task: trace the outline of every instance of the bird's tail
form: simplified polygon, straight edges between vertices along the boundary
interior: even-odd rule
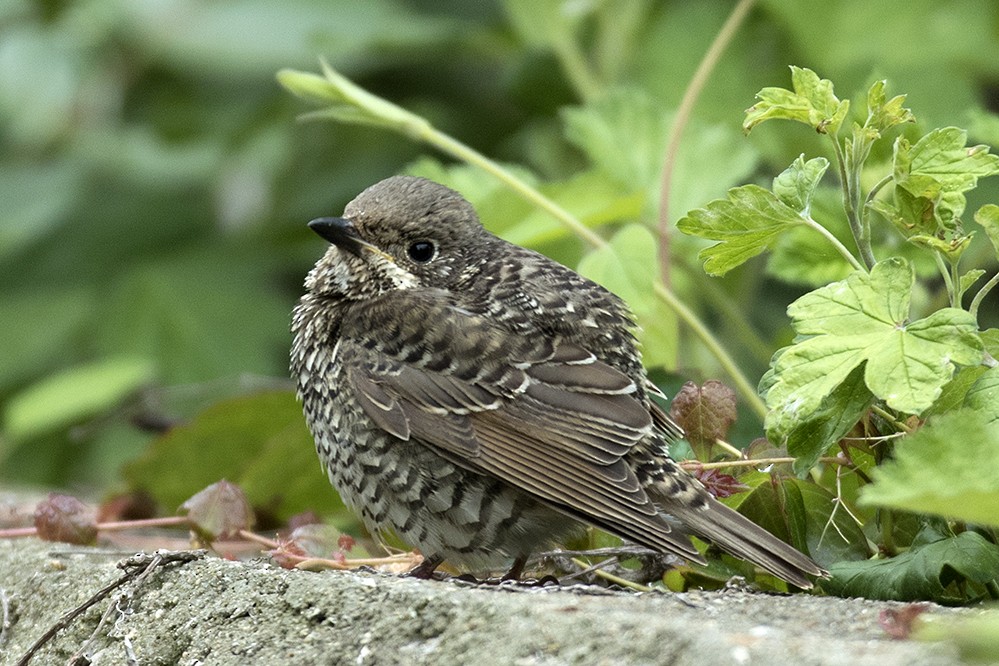
[[[810,558],[737,512],[714,499],[709,497],[707,503],[697,506],[679,502],[656,502],[664,512],[679,520],[693,533],[717,545],[731,554],[755,564],[777,577],[800,588],[809,589],[814,586],[808,576],[817,577],[829,576],[827,572]]]

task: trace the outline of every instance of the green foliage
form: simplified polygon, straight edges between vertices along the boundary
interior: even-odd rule
[[[897,448],[894,459],[874,470],[875,483],[865,488],[860,498],[861,504],[885,506],[908,511],[934,514],[957,520],[999,527],[999,421],[989,422],[983,411],[971,408],[955,410],[933,418],[920,430],[906,438],[904,445]]]
[[[927,529],[917,539],[909,550],[890,559],[840,562],[830,567],[832,579],[823,585],[830,593],[845,597],[860,596],[873,599],[906,600],[933,599],[940,603],[958,604],[987,596],[986,585],[994,584],[995,572],[999,570],[999,547],[975,532],[965,532],[949,538]]]
[[[892,408],[905,413],[918,414],[930,407],[944,384],[951,379],[955,363],[970,365],[981,362],[982,348],[974,318],[964,310],[944,308],[923,319],[910,320],[910,297],[914,276],[911,267],[902,259],[888,259],[877,264],[869,275],[859,270],[847,278],[807,294],[790,305],[788,312],[801,341],[780,352],[773,365],[773,381],[766,393],[768,405],[772,410],[768,416],[768,428],[776,432],[789,423],[809,418],[825,397],[843,382],[847,375],[861,363],[866,363],[865,382],[871,392]]]
[[[821,286],[792,302],[787,309],[796,338],[776,353],[759,386],[769,410],[765,424],[769,439],[786,445],[797,473],[804,475],[834,446],[845,447],[850,431],[905,436],[895,445],[895,459],[879,467],[858,466],[858,473],[871,474],[875,483],[861,487],[859,506],[874,505],[996,526],[999,501],[996,418],[993,330],[980,331],[979,305],[999,280],[998,274],[981,287],[966,310],[963,297],[988,271],[976,267],[962,273],[959,265],[973,238],[961,224],[968,193],[978,187],[978,179],[999,174],[999,160],[985,145],[967,147],[967,131],[952,127],[929,131],[914,142],[901,135],[894,142],[891,170],[872,181],[867,162],[888,129],[916,120],[900,95],[888,100],[883,80],[868,89],[866,120],[853,123],[849,137],[840,137],[850,105],[834,96],[832,83],[803,68],[792,67],[792,90],[764,87],[745,119],[746,132],[771,119],[801,121],[829,139],[837,162],[844,212],[858,253],[855,258],[830,231],[811,218],[808,209],[828,164],[823,158],[798,159],[766,189],[750,185],[731,189],[728,197],[691,212],[677,224],[681,231],[721,242],[700,252],[708,272],[721,275],[776,244],[802,222],[819,232],[855,269],[843,279]],[[952,602],[995,591],[998,547],[978,534],[962,533],[955,536],[941,535],[928,544],[914,540],[904,553],[888,560],[832,565],[834,577],[827,589],[838,594],[868,594],[882,598],[928,598]],[[934,259],[943,279],[950,307],[938,307],[921,317],[912,313],[917,274],[909,260],[873,243],[877,219],[887,220],[901,237]],[[993,241],[998,210],[991,204],[980,208],[974,217]],[[893,550],[904,533],[894,527],[893,514],[882,518],[883,548]],[[914,431],[901,420],[933,415],[928,424]],[[967,580],[979,586],[973,592],[950,584]],[[889,186],[892,200],[877,196]],[[876,183],[865,192],[863,182]]]
[[[304,423],[300,406],[291,392],[272,392],[237,398],[217,403],[204,411],[189,424],[174,428],[154,442],[147,452],[126,467],[125,476],[132,487],[148,491],[166,511],[172,512],[192,495],[191,489],[204,488],[221,479],[228,479],[240,487],[252,505],[282,518],[320,507],[337,508],[327,480],[316,459],[313,440]]]
[[[20,394],[8,404],[3,425],[6,433],[15,441],[20,441],[64,427],[97,413],[120,400],[153,379],[154,370],[149,362],[142,358],[109,358],[86,366],[70,369],[41,381]]]

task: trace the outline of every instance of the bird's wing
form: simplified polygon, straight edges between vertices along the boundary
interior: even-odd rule
[[[442,291],[418,295],[404,292],[384,296],[351,311],[341,328],[340,348],[348,380],[367,415],[380,427],[403,441],[430,446],[452,461],[474,471],[492,475],[577,518],[631,540],[697,561],[703,561],[686,537],[672,532],[640,485],[624,456],[642,439],[652,435],[653,421],[628,377],[576,345],[553,338],[512,334],[487,319],[450,304]]]

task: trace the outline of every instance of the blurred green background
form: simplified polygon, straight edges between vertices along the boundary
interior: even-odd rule
[[[157,428],[187,421],[223,400],[265,389],[286,391],[289,316],[307,271],[326,246],[304,226],[313,217],[335,214],[365,186],[410,168],[428,149],[375,128],[295,121],[309,107],[279,88],[273,75],[283,67],[317,71],[320,56],[362,86],[429,119],[435,126],[496,159],[514,165],[563,201],[608,195],[601,232],[608,236],[616,222],[639,219],[654,229],[664,134],[692,73],[735,4],[732,0],[509,2],[402,0],[220,0],[1,0],[0,16],[0,481],[100,490],[122,487],[122,465],[141,458],[130,479],[169,475],[179,452],[149,458]],[[713,71],[682,140],[673,192],[672,220],[740,183],[768,181],[801,153],[829,154],[807,129],[774,122],[745,138],[739,127],[759,88],[789,85],[789,64],[807,67],[834,81],[839,96],[857,98],[875,78],[888,78],[890,95],[905,93],[922,129],[954,124],[970,129],[972,141],[999,145],[999,6],[992,0],[913,0],[872,3],[865,0],[760,0]],[[755,382],[773,351],[789,340],[785,305],[823,276],[794,275],[760,259],[718,281],[700,275],[694,239],[676,237],[674,285],[679,295],[706,319]],[[264,475],[266,470],[246,471],[244,458],[260,454],[249,442],[267,429],[273,457],[289,463],[288,441],[302,454],[287,471],[325,484],[299,420],[268,419],[257,403],[258,423],[244,420],[227,432],[225,408],[216,408],[199,444],[220,461],[208,478]],[[503,216],[552,225],[525,206],[497,197],[483,217],[487,224],[575,266],[585,248],[563,233],[532,235]],[[679,365],[664,356],[657,377],[668,383],[719,375],[708,354],[683,337]],[[972,196],[968,210],[999,199],[999,183],[986,181]],[[461,177],[423,159],[416,171]],[[996,269],[983,244],[970,263]],[[194,463],[181,476],[198,490]]]

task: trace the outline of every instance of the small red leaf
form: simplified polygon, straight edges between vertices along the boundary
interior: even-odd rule
[[[250,529],[254,522],[253,512],[242,489],[224,479],[209,486],[186,501],[181,507],[181,513],[185,512],[194,530],[203,538],[209,541],[235,536],[241,530]]]
[[[307,553],[293,540],[289,540],[279,539],[277,548],[268,551],[268,555],[282,568],[291,569],[304,559],[308,557]]]
[[[700,387],[691,382],[687,382],[673,399],[670,410],[670,416],[685,430],[686,438],[699,456],[708,456],[712,445],[719,439],[725,439],[731,426],[736,418],[736,397],[733,390],[718,380],[709,380]]]
[[[690,472],[696,478],[703,484],[710,494],[717,498],[725,498],[740,492],[747,491],[750,487],[740,482],[734,477],[728,474],[723,473],[715,469],[695,469]]]
[[[345,553],[350,552],[356,544],[355,539],[350,535],[346,534],[342,534],[337,538],[337,543],[340,550]]]
[[[34,524],[39,537],[44,540],[65,542],[75,544],[93,544],[97,538],[96,513],[73,496],[51,493],[48,498],[37,505],[34,514]]]
[[[895,639],[907,639],[912,632],[916,618],[930,608],[930,604],[923,602],[908,604],[900,608],[888,608],[880,611],[878,621],[882,629],[891,637]]]

